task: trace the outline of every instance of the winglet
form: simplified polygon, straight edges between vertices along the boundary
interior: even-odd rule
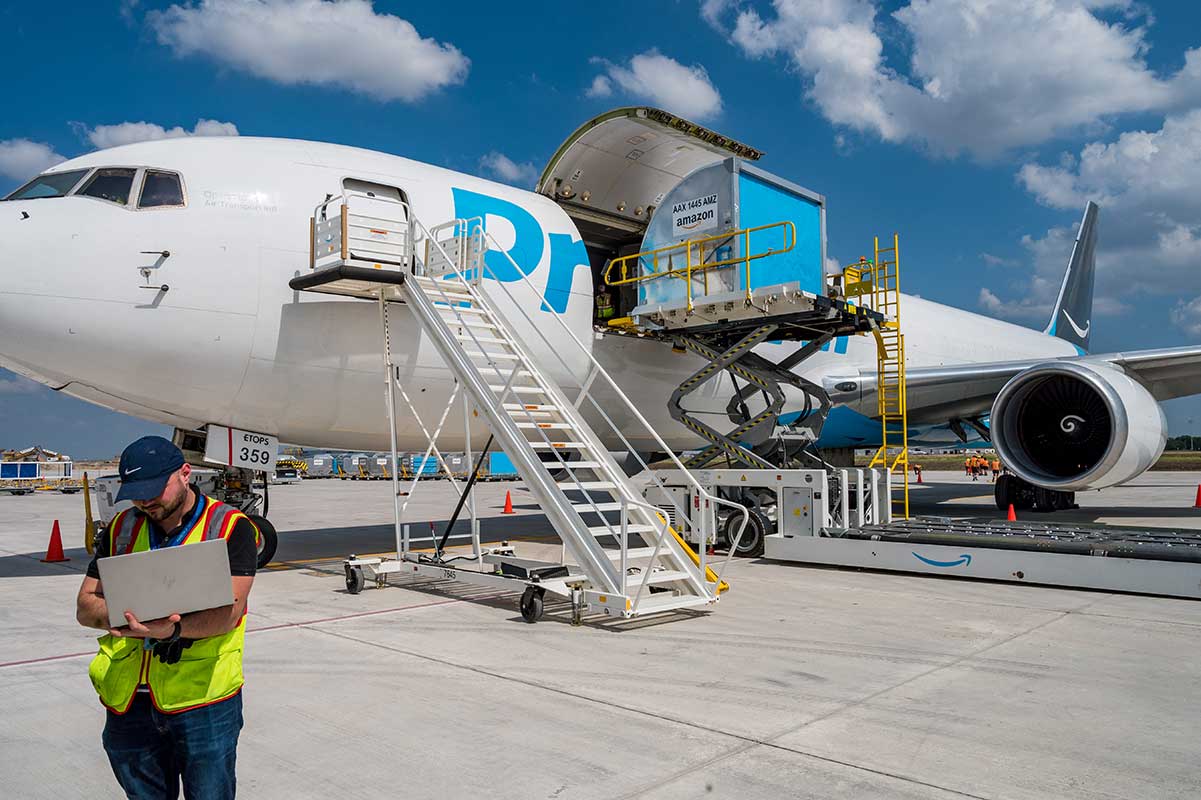
[[[1088,201],[1060,292],[1046,333],[1070,342],[1083,352],[1087,352],[1090,340],[1097,232],[1098,207],[1093,201]]]

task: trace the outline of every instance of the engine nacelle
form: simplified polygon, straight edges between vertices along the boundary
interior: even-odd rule
[[[1142,385],[1113,367],[1072,362],[1038,364],[1012,378],[997,395],[991,414],[992,442],[1008,468],[1019,477],[1035,485],[1065,491],[1107,487],[1130,480],[1152,466],[1165,449],[1167,423],[1159,404]]]

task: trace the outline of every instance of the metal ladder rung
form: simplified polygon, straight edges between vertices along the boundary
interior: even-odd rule
[[[575,426],[568,423],[560,422],[516,422],[516,426],[520,429],[539,429],[562,430],[575,430]]]
[[[547,450],[556,449],[566,449],[587,450],[591,448],[588,443],[576,441],[567,441],[565,442],[529,442],[529,446],[535,449],[543,449]]]
[[[595,461],[581,461],[577,462],[573,461],[566,464],[567,469],[571,470],[584,469],[596,469],[603,466],[601,462]]]

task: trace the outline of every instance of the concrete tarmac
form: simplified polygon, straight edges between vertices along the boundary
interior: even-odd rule
[[[1201,792],[1196,734],[1201,724],[1201,605],[1194,601],[737,560],[726,571],[732,588],[712,612],[570,627],[565,608],[550,605],[540,624],[522,622],[514,595],[422,582],[346,594],[339,558],[350,552],[377,554],[394,546],[388,484],[313,481],[271,489],[272,519],[282,533],[277,561],[255,579],[246,644],[245,718],[237,768],[242,797],[321,798],[379,794],[419,798],[1082,798],[1196,798]],[[87,558],[80,545],[83,507],[79,496],[0,497],[0,708],[0,794],[16,798],[120,797],[98,739],[105,716],[85,675],[96,634],[74,624],[74,599]],[[1124,525],[1197,528],[1196,473],[1148,473],[1127,487],[1079,496],[1082,508],[1061,518]],[[513,541],[524,556],[554,556],[548,527],[519,483],[481,486],[484,539]],[[927,475],[913,496],[916,512],[996,519],[989,487],[952,474]],[[455,501],[446,483],[423,483],[409,508],[413,520],[445,521]],[[39,563],[54,518],[61,520],[70,563]],[[518,514],[498,515],[508,489]]]

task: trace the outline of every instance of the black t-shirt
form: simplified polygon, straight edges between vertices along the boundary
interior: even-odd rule
[[[257,561],[256,531],[252,523],[243,516],[235,525],[227,539],[229,561],[232,576],[255,576]],[[96,549],[94,557],[87,567],[87,576],[100,578],[96,560],[108,556],[109,537],[107,533]],[[169,532],[164,532],[154,520],[150,520],[152,539],[158,542],[167,541],[181,531],[184,525],[192,521],[190,512],[180,526]],[[192,488],[197,504],[203,503],[204,498],[194,486]]]

